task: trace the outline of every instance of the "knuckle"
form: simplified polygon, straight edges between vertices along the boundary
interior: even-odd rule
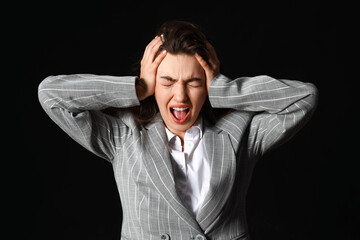
[[[155,54],[157,49],[155,47],[150,50],[151,54]]]
[[[208,62],[203,59],[202,58],[202,63],[203,67],[209,67],[209,66]]]
[[[160,44],[155,45],[151,50],[151,53],[155,54],[158,50],[160,46]]]
[[[157,64],[161,61],[161,58],[159,56],[155,58],[154,63]]]
[[[200,58],[199,61],[201,64],[202,65],[204,66],[208,64],[207,63],[203,58]]]

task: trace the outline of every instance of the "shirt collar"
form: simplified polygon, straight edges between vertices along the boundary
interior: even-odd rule
[[[188,129],[187,130],[185,136],[189,135],[190,137],[194,134],[191,134],[193,130],[194,131],[199,131],[200,133],[200,139],[202,139],[203,131],[203,121],[202,116],[199,116],[198,120],[195,122],[193,126]],[[167,139],[169,143],[172,139],[178,137],[173,133],[165,126],[166,133],[167,135]]]

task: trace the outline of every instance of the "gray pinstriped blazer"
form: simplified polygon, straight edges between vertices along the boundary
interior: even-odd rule
[[[231,108],[235,110],[221,119],[214,125],[204,119],[204,140],[211,167],[211,179],[209,192],[199,213],[195,218],[183,205],[176,191],[163,121],[159,113],[151,123],[145,126],[139,125],[128,111],[120,111],[117,117],[103,114],[100,110],[110,107],[123,108],[139,105],[135,90],[135,77],[100,76],[87,74],[51,76],[42,81],[39,87],[39,100],[47,114],[71,137],[90,151],[112,163],[123,210],[123,215],[121,239],[192,239],[196,240],[207,239],[219,240],[232,239],[249,239],[245,211],[246,194],[256,161],[268,150],[286,141],[304,125],[314,111],[317,100],[317,90],[313,84],[286,80],[277,80],[268,76],[244,77],[232,80],[220,74],[214,79],[210,87],[209,98],[211,105],[215,108]]]

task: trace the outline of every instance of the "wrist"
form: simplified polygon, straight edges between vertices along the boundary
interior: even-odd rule
[[[144,80],[138,77],[137,77],[135,81],[135,85],[136,91],[137,96],[140,101],[143,100],[148,97],[147,94],[147,88],[146,84]]]
[[[211,77],[206,80],[206,82],[208,93],[209,95],[210,89],[210,88],[215,79],[217,79],[219,77],[220,73],[218,73],[211,76]]]

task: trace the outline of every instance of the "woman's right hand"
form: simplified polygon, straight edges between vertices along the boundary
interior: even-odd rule
[[[157,69],[163,59],[166,55],[166,51],[161,52],[155,59],[156,52],[157,54],[159,47],[163,44],[161,36],[157,36],[146,46],[143,57],[141,61],[140,73],[140,77],[136,84],[136,91],[138,98],[140,101],[154,94],[155,90]]]

